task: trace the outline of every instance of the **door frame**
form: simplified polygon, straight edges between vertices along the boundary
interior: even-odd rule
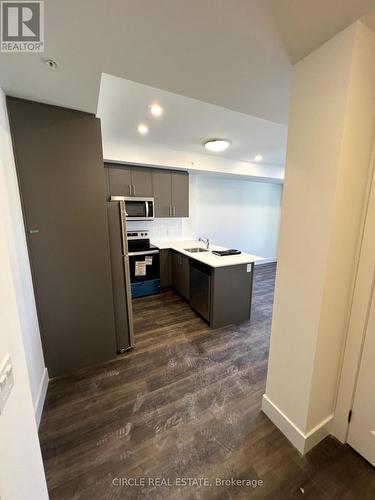
[[[353,281],[352,292],[349,305],[350,312],[348,321],[336,394],[334,417],[331,426],[331,432],[342,444],[347,442],[349,427],[349,413],[352,409],[362,356],[370,309],[375,286],[375,233],[373,229],[375,225],[375,139],[374,137],[373,149],[363,213],[359,231],[359,239],[356,256],[356,263]]]

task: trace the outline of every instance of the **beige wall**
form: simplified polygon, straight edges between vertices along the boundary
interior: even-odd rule
[[[0,147],[0,157],[2,172],[7,194],[6,201],[11,217],[6,221],[7,225],[8,245],[10,250],[11,262],[22,333],[27,362],[32,397],[37,423],[39,424],[48,383],[48,374],[45,366],[33,287],[22,212],[21,203],[13,154],[11,140],[9,136],[8,121],[5,103],[5,97],[1,93],[1,112],[0,125],[2,129],[2,139]]]
[[[36,371],[29,371],[26,357],[29,347],[25,345],[24,330],[26,322],[24,304],[20,303],[17,290],[18,280],[14,273],[14,260],[19,253],[14,254],[13,239],[13,227],[17,222],[17,217],[12,210],[7,173],[8,169],[13,168],[13,157],[9,127],[6,112],[4,95],[0,88],[0,363],[5,355],[10,354],[13,363],[14,385],[4,410],[0,417],[0,496],[2,500],[42,500],[48,498],[34,412],[32,393],[31,375]],[[28,275],[23,276],[26,289]],[[30,328],[34,328],[32,322]]]
[[[278,257],[278,267],[268,376],[263,408],[279,426],[303,452],[328,432],[328,423],[332,420],[352,291],[362,216],[369,173],[372,140],[374,135],[375,103],[375,34],[360,23],[355,23],[301,61],[294,68],[288,139],[286,176]]]

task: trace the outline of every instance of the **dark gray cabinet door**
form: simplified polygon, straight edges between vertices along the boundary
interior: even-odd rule
[[[180,291],[181,287],[182,276],[181,272],[180,263],[180,254],[174,251],[172,251],[172,284],[173,288],[177,291]]]
[[[108,183],[110,196],[119,196],[154,197],[155,201],[155,216],[159,218],[178,217],[189,217],[189,172],[133,166],[120,166],[116,164],[106,163],[106,167],[108,167]]]
[[[190,273],[189,258],[179,252],[173,251],[172,256],[172,284],[175,289],[185,298],[189,301],[190,293]]]
[[[50,377],[69,373],[84,366],[108,360],[116,356],[116,345],[106,203],[100,121],[92,115],[76,111],[8,97],[7,101],[21,197],[45,360]]]
[[[113,196],[131,196],[132,192],[132,187],[131,166],[119,166],[111,164],[105,164],[109,167],[108,170],[108,176],[110,195]]]
[[[172,176],[171,180],[172,186],[172,197],[173,217],[189,217],[189,176],[187,172],[181,171],[172,171]]]
[[[152,174],[152,169],[144,167],[132,167],[131,171],[133,190],[132,195],[138,197],[153,197]]]
[[[171,212],[172,202],[171,171],[167,170],[157,169],[153,169],[152,173],[153,179],[153,190],[155,202],[155,216],[160,218],[171,217]]]
[[[172,271],[172,266],[171,251],[168,249],[160,249],[160,281],[161,287],[169,287],[172,283],[171,279]]]
[[[190,299],[190,269],[189,258],[183,255],[181,255],[182,259],[182,282],[181,289],[180,293],[188,300]]]

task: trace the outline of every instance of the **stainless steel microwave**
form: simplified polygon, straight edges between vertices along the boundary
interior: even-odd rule
[[[126,220],[133,221],[147,221],[154,220],[154,198],[134,197],[112,196],[111,201],[125,201]]]

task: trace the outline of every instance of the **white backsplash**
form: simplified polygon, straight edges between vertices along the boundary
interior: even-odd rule
[[[131,221],[127,222],[127,230],[148,230],[150,235],[150,240],[166,241],[171,240],[194,239],[195,237],[194,233],[190,229],[190,223],[189,219],[176,218],[172,219],[166,218],[157,218],[153,221]]]

